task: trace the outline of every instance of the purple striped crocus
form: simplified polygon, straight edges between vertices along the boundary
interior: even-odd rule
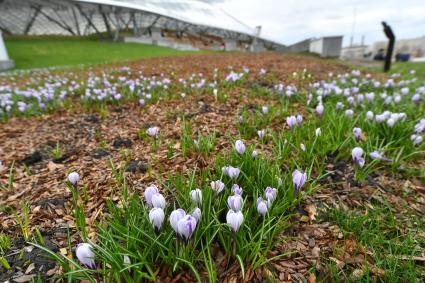
[[[240,211],[242,208],[243,204],[243,200],[241,196],[239,195],[232,195],[234,196],[229,196],[227,201],[229,208],[233,210],[234,211]]]
[[[226,216],[226,219],[227,223],[233,232],[238,232],[244,220],[244,217],[241,211],[238,211],[236,212],[232,210],[229,210]]]
[[[352,159],[354,163],[360,167],[363,167],[365,163],[365,161],[363,157],[362,157],[364,152],[362,148],[358,147],[355,147],[352,151]]]
[[[78,244],[75,250],[76,257],[77,257],[80,262],[88,268],[91,269],[96,269],[95,259],[94,261],[95,256],[94,252],[92,250],[92,245],[88,243],[82,243]]]
[[[185,216],[177,222],[178,229],[178,233],[184,242],[187,243],[191,237],[196,227],[197,223],[196,218],[190,215]]]
[[[163,209],[159,207],[153,207],[149,213],[149,219],[153,226],[156,234],[159,234],[161,228],[164,220],[165,216]]]
[[[306,173],[302,173],[301,171],[297,170],[295,170],[292,174],[293,181],[295,188],[295,193],[298,194],[300,190],[303,186],[305,183],[307,179],[307,177]]]

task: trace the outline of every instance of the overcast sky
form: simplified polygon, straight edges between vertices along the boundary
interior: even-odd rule
[[[334,35],[344,35],[344,46],[349,44],[352,31],[355,11],[356,15],[354,34],[354,43],[360,43],[362,34],[365,36],[365,42],[369,44],[379,40],[386,40],[380,23],[383,19],[389,23],[398,38],[411,38],[425,35],[425,0],[294,0],[211,0],[227,12],[248,25],[253,26],[261,25],[263,35],[287,44],[291,44],[309,37],[316,37]]]

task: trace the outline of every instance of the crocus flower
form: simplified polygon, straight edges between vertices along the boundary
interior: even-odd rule
[[[236,211],[230,210],[229,210],[226,216],[226,219],[227,223],[230,227],[235,233],[238,231],[242,224],[244,220],[244,218],[242,212],[240,211],[234,212]]]
[[[421,135],[417,134],[412,134],[410,138],[413,143],[415,146],[420,144],[421,142],[422,144],[423,138]]]
[[[317,128],[315,131],[315,134],[317,137],[321,135],[321,128]]]
[[[342,102],[337,102],[336,106],[336,110],[340,110],[343,109],[344,106]]]
[[[69,174],[68,177],[69,182],[75,187],[79,179],[79,174],[77,172],[73,172]]]
[[[265,116],[268,112],[268,107],[266,106],[262,106],[262,112]]]
[[[96,265],[94,260],[95,256],[94,251],[93,253],[91,244],[87,243],[82,243],[78,244],[75,250],[76,257],[78,258],[80,262],[90,269],[96,269]]]
[[[199,205],[202,204],[202,191],[198,188],[194,190],[191,190],[190,192],[190,196],[192,201],[195,205]]]
[[[264,217],[268,210],[268,206],[266,202],[260,197],[257,200],[256,205],[257,211]]]
[[[416,133],[421,133],[421,132],[425,133],[425,119],[421,119],[414,127]]]
[[[316,109],[316,112],[319,118],[322,119],[322,115],[323,115],[324,108],[323,103],[322,105],[321,103],[317,105],[315,111]]]
[[[246,148],[245,144],[242,142],[244,141],[238,140],[235,143],[235,148],[237,152],[241,155],[245,152]]]
[[[211,183],[211,187],[215,192],[216,195],[220,194],[222,190],[223,190],[225,186],[224,183],[220,180],[216,180],[218,181],[212,181]]]
[[[296,118],[298,127],[300,127],[303,120],[303,116],[301,115],[297,115]]]
[[[302,151],[306,151],[306,148],[304,144],[302,143],[301,142],[300,147]]]
[[[169,217],[170,224],[177,235],[178,233],[178,223],[182,218],[186,216],[186,212],[182,209],[180,208],[171,212],[170,216]]]
[[[265,195],[267,200],[271,203],[276,199],[277,195],[277,189],[271,187],[267,187],[265,190]]]
[[[298,194],[298,193],[304,184],[305,184],[307,177],[306,173],[302,173],[298,170],[296,170],[292,173],[293,181],[296,190],[296,194]]]
[[[289,128],[293,129],[292,128],[297,125],[297,120],[295,116],[290,116],[286,118],[286,122],[289,127]]]
[[[196,218],[190,215],[187,215],[178,221],[178,232],[181,238],[187,243],[190,238],[192,235],[196,227],[197,223]]]
[[[260,139],[264,138],[265,134],[265,130],[263,129],[264,130],[259,130],[257,131],[257,135],[258,135]]]
[[[198,223],[200,219],[202,214],[200,209],[198,207],[196,208],[195,208],[193,212],[191,214],[196,220]]]
[[[148,205],[152,206],[152,199],[153,195],[157,194],[159,192],[157,187],[155,185],[151,185],[145,189],[144,196],[145,199],[148,204]]]
[[[396,121],[394,118],[389,118],[387,121],[387,123],[388,127],[392,128],[394,125]]]
[[[150,221],[154,227],[155,233],[159,234],[159,232],[163,223],[165,216],[163,209],[159,207],[153,207],[149,213],[149,217]]]
[[[235,184],[234,183],[231,189],[232,193],[235,195],[242,195],[243,190],[242,189],[239,185]]]
[[[359,166],[359,167],[363,167],[365,163],[365,161],[363,157],[362,158],[363,153],[364,153],[362,148],[358,147],[355,147],[352,151],[352,158],[353,162]]]
[[[257,151],[254,150],[252,153],[252,155],[251,155],[254,160],[256,158],[258,154]]]
[[[158,193],[157,193],[153,195],[152,196],[151,200],[153,208],[160,208],[164,209],[166,205],[166,203],[165,199],[162,194]]]
[[[225,174],[232,179],[237,179],[240,173],[240,169],[235,167],[229,166],[227,166],[222,168],[223,173]]]
[[[147,129],[147,134],[151,137],[157,138],[155,137],[157,137],[159,132],[159,128],[157,127],[151,127]]]
[[[241,196],[239,195],[232,195],[234,196],[229,196],[227,201],[230,208],[231,209],[234,211],[240,211],[242,208],[243,204],[243,200]]]
[[[359,141],[362,133],[362,130],[360,128],[356,127],[354,128],[353,129],[353,134],[356,140]]]

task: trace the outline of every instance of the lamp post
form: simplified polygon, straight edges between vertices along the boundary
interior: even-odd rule
[[[9,59],[8,55],[3,39],[1,29],[0,31],[0,71],[10,69],[14,67],[14,63],[13,61]]]

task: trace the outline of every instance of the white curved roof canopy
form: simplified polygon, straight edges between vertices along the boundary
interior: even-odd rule
[[[226,30],[240,33],[252,36],[254,35],[254,29],[242,23],[225,12],[221,9],[205,2],[193,0],[110,0],[75,0],[81,2],[107,5],[127,8],[131,9],[140,10],[186,22],[187,23]]]
[[[6,33],[17,34],[57,34],[86,35],[94,33],[109,32],[113,29],[118,30],[135,27],[144,29],[154,27],[190,32],[200,34],[206,33],[223,37],[245,40],[250,40],[256,36],[255,29],[241,22],[224,11],[218,6],[198,0],[0,0],[0,29]],[[282,45],[278,42],[260,35],[258,39],[271,44]]]

